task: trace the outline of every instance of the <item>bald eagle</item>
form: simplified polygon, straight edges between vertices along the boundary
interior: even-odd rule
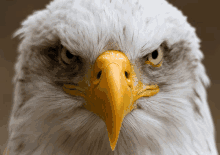
[[[203,55],[200,49],[200,41],[196,35],[195,30],[187,21],[186,17],[176,8],[164,0],[54,0],[43,10],[38,11],[31,15],[22,23],[22,27],[14,34],[21,39],[18,58],[15,68],[14,89],[14,103],[9,124],[9,136],[6,153],[13,155],[153,155],[217,155],[214,127],[207,101],[206,89],[210,82],[202,63]]]

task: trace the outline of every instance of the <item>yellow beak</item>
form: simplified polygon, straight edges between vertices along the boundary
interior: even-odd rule
[[[114,150],[118,139],[122,123],[125,116],[134,109],[136,108],[134,104],[137,99],[144,96],[152,96],[158,93],[159,89],[157,85],[145,85],[139,81],[135,87],[134,82],[136,76],[133,67],[125,54],[119,51],[109,50],[100,55],[97,59],[92,69],[90,80],[90,86],[86,88],[86,81],[79,82],[79,86],[65,84],[63,88],[65,92],[72,95],[81,96],[85,98],[86,102],[83,106],[87,109],[98,115],[105,123],[107,128],[111,148]]]

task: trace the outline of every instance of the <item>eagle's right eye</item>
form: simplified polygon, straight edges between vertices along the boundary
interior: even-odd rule
[[[62,63],[65,63],[63,64],[68,65],[75,61],[76,61],[76,56],[71,53],[67,48],[63,47],[62,48],[61,53],[61,57]]]

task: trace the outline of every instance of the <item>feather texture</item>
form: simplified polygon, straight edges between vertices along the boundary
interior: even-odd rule
[[[14,85],[15,83],[14,102],[9,127],[9,138],[7,147],[11,155],[66,155],[70,154],[79,155],[169,155],[217,155],[214,127],[207,101],[206,89],[210,82],[202,63],[203,55],[199,48],[200,41],[196,35],[195,30],[187,21],[186,17],[176,8],[164,0],[54,0],[45,9],[36,12],[30,16],[22,23],[22,27],[14,34],[22,39],[19,48],[19,56],[15,68]],[[144,97],[136,101],[138,108],[126,116],[123,122],[116,148],[112,151],[109,144],[108,135],[105,124],[98,116],[81,107],[85,100],[79,97],[70,96],[62,91],[62,84],[66,82],[76,83],[86,75],[91,65],[102,52],[109,49],[120,50],[126,54],[135,67],[139,79],[144,83],[157,83],[161,91],[156,95],[149,98]],[[73,54],[82,57],[82,64],[77,64],[83,68],[73,74],[73,70],[64,68],[59,64],[58,57],[61,43]],[[144,57],[156,49],[161,45],[164,49],[164,58],[162,67],[154,68],[144,63]]]

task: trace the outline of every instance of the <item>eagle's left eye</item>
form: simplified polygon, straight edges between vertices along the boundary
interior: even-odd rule
[[[155,50],[151,53],[147,55],[147,59],[145,63],[148,64],[150,64],[154,67],[160,67],[163,57],[163,52],[161,48],[162,47],[158,48],[159,49]]]

